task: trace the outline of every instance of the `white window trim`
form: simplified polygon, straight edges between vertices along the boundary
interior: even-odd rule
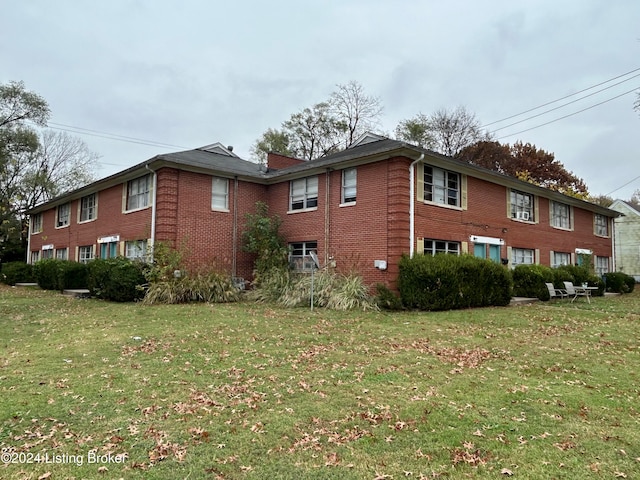
[[[132,179],[124,182],[123,187],[123,207],[122,212],[126,214],[135,212],[147,209],[151,207],[153,202],[153,178],[150,174],[146,174]],[[129,196],[129,184],[134,181],[138,181],[145,177],[149,177],[149,191],[147,192],[148,198],[148,202],[146,206],[134,208],[135,209],[127,209]]]
[[[319,202],[319,184],[317,176],[311,176],[293,180],[289,181],[289,192],[288,209],[287,214],[307,212],[314,211],[318,209],[317,205]],[[293,188],[294,182],[298,182],[300,181],[305,181],[305,190],[304,203],[305,207],[300,209],[293,209]],[[308,197],[308,183],[311,178],[316,178],[316,188],[315,197]],[[308,204],[309,198],[315,198],[316,202],[316,206],[312,207],[305,206]]]
[[[537,223],[538,212],[536,197],[535,195],[515,189],[508,189],[509,206],[509,210],[508,214],[510,219],[513,221],[521,222],[522,223],[533,224]],[[531,199],[531,203],[530,212],[526,210],[521,211],[528,214],[530,218],[526,220],[521,218],[517,218],[518,208],[516,204],[516,217],[513,216],[512,208],[513,204],[511,196],[512,193],[523,195],[529,196]]]
[[[356,205],[357,197],[357,167],[342,169],[341,182],[341,202],[338,207],[343,207]],[[345,185],[345,174],[349,171],[353,171],[355,174],[355,182],[353,186],[349,186]],[[355,192],[356,200],[345,201],[345,189],[351,187],[355,188]]]
[[[95,250],[96,250],[94,245],[80,245],[82,246],[78,246],[78,254],[77,256],[78,262],[83,263],[87,263],[90,261],[95,259]],[[85,248],[89,248],[92,255],[88,258],[83,259],[82,256],[82,249]]]
[[[32,235],[39,234],[43,231],[43,216],[42,212],[37,214],[31,216],[30,228],[31,232]],[[39,220],[38,224],[39,228],[37,231],[33,230],[34,224],[34,220],[35,218],[39,218]]]
[[[67,202],[56,207],[55,214],[54,225],[56,229],[59,229],[68,228],[71,223],[71,203]],[[59,220],[59,208],[64,205],[68,206],[68,212],[67,223],[63,225],[58,226]]]
[[[549,214],[550,222],[550,226],[555,229],[567,231],[574,231],[574,215],[572,206],[564,203],[550,200],[549,202],[550,208],[550,216]],[[559,226],[554,223],[556,217],[554,214],[554,205],[560,205],[565,206],[568,210],[568,220],[569,226],[567,227]]]
[[[91,222],[96,221],[98,217],[98,193],[93,193],[80,198],[78,201],[77,224],[83,224]],[[82,200],[88,197],[93,195],[94,199],[94,207],[93,205],[94,213],[94,217],[87,220],[81,220],[82,212]]]
[[[211,207],[211,211],[223,212],[227,213],[230,212],[229,207],[229,179],[222,177],[217,177],[213,176],[212,179]],[[222,180],[226,182],[226,191],[224,196],[225,202],[226,207],[219,207],[213,205],[213,201],[215,192],[214,191],[214,187],[216,180]],[[216,198],[222,198],[222,195],[218,194]]]
[[[464,210],[463,202],[464,192],[463,190],[464,186],[463,184],[464,176],[458,172],[453,171],[427,164],[422,165],[422,202],[427,205],[431,205],[458,210]],[[428,184],[424,179],[427,167],[432,169],[432,173],[438,170],[443,172],[448,175],[452,174],[456,175],[458,180],[457,197],[457,205],[451,205],[447,203],[448,196],[445,194],[445,202],[441,203],[433,200],[427,200],[424,198],[427,192],[427,185],[434,185],[432,184]],[[445,192],[449,188],[445,187]]]
[[[594,214],[594,235],[599,237],[602,238],[610,238],[610,222],[609,217],[607,217],[603,215],[598,214]],[[604,235],[598,233],[598,226],[597,221],[596,221],[598,217],[604,218],[606,223],[606,227],[607,233]]]

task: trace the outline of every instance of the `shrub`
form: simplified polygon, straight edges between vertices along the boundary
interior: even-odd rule
[[[0,265],[0,282],[10,285],[15,285],[16,283],[29,282],[33,282],[34,280],[32,265],[22,262],[16,261],[18,262],[9,262]]]
[[[367,287],[360,276],[353,274],[343,275],[327,269],[315,271],[313,278],[313,306],[337,310],[361,309],[366,310],[372,309],[377,310],[378,306],[370,295]],[[279,268],[273,268],[263,274],[255,289],[248,293],[248,298],[257,301],[278,303],[286,307],[311,306],[311,284],[312,276],[306,273],[296,274],[287,269]]]
[[[224,303],[237,301],[240,297],[240,292],[230,277],[218,273],[210,272],[170,279],[149,284],[143,302],[148,305],[160,303],[165,304],[171,304],[196,302]]]
[[[554,272],[550,267],[539,265],[518,265],[513,270],[512,274],[514,287],[513,291],[515,296],[523,297],[536,298],[543,300],[550,300],[549,291],[544,283],[555,283]]]
[[[377,293],[375,301],[379,308],[390,310],[403,310],[402,302],[399,296],[385,285],[379,282],[376,286],[376,291]]]
[[[635,279],[631,276],[621,272],[614,272],[612,273],[607,273],[605,277],[606,291],[616,293],[630,293],[634,291],[635,285]]]
[[[402,303],[405,307],[426,310],[444,310],[494,305],[503,306],[510,303],[512,289],[511,273],[504,267],[491,261],[477,258],[470,255],[455,256],[451,255],[417,255],[411,258],[405,255],[401,259],[399,265],[400,271],[398,282]]]
[[[247,293],[247,299],[259,302],[272,302],[277,303],[283,293],[288,287],[291,281],[291,272],[287,266],[286,268],[273,268],[263,273],[258,282],[253,283],[254,288]]]
[[[555,268],[554,284],[558,288],[564,288],[563,281],[570,281],[575,285],[579,285],[586,283],[590,286],[598,287],[598,289],[592,292],[592,296],[602,296],[604,293],[604,289],[605,285],[602,279],[592,273],[590,268],[586,266],[572,265],[564,265]]]
[[[369,295],[368,288],[363,282],[361,277],[354,274],[344,275],[326,269],[315,272],[313,276],[313,306],[337,310],[348,310],[357,308],[363,310],[378,309],[377,305]],[[312,276],[308,274],[299,274],[291,277],[291,281],[285,287],[277,302],[286,307],[311,306],[311,288]]]
[[[144,291],[141,287],[145,282],[145,278],[143,272],[146,265],[138,261],[132,261],[122,257],[109,259],[97,259],[87,263],[88,267],[87,286],[93,296],[106,300],[120,302],[126,302],[138,300],[144,296]]]
[[[50,259],[43,259],[34,264],[33,269],[34,277],[40,287],[46,290],[57,290],[86,288],[87,282],[87,265],[80,263],[66,260]]]

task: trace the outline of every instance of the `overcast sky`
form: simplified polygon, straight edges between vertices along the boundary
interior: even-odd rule
[[[114,134],[173,146],[151,146],[77,134],[101,157],[96,175],[103,177],[162,153],[194,148],[217,142],[234,146],[237,154],[248,160],[251,146],[267,128],[278,128],[291,114],[326,99],[337,85],[356,80],[368,94],[380,97],[384,110],[381,129],[391,135],[400,120],[462,105],[486,124],[509,117],[640,68],[640,1],[636,0],[422,0],[229,1],[199,0],[116,0],[104,1],[0,0],[0,82],[21,81],[48,101],[52,111],[50,127],[91,129],[96,135]],[[528,141],[556,156],[567,168],[586,181],[591,193],[627,199],[640,187],[640,115],[633,110],[636,93],[623,94],[640,86],[639,71],[511,120],[489,126],[489,131],[606,88],[603,92],[494,133],[501,142]],[[542,127],[532,128],[602,102],[607,103]]]

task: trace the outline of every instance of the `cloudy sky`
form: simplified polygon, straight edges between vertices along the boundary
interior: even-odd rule
[[[640,0],[335,0],[315,1],[113,0],[107,2],[58,0],[0,0],[0,82],[21,81],[48,101],[52,111],[50,127],[75,131],[101,158],[96,172],[101,178],[161,153],[197,147],[217,142],[234,146],[237,154],[248,159],[251,146],[268,127],[276,128],[294,112],[326,99],[336,86],[355,80],[384,105],[381,129],[391,135],[399,121],[418,114],[464,106],[492,131],[534,115],[539,116],[494,132],[500,142],[526,141],[553,153],[567,168],[585,180],[592,194],[607,194],[627,200],[640,186],[640,115],[632,109],[640,83]],[[566,99],[500,123],[493,123],[569,95]],[[105,138],[112,135],[131,138],[127,142]],[[541,126],[563,116],[567,118]]]

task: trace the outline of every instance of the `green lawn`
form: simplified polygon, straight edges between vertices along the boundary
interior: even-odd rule
[[[123,478],[127,479],[278,478],[512,478],[551,479],[640,478],[640,294],[592,299],[592,303],[557,301],[527,306],[430,313],[376,313],[291,310],[253,304],[162,306],[153,307],[73,299],[35,289],[0,287],[0,446],[8,463],[0,464],[0,479]]]

